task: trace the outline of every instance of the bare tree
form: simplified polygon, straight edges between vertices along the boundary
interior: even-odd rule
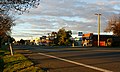
[[[2,13],[8,13],[12,12],[21,14],[26,11],[29,11],[30,8],[35,8],[40,4],[40,0],[0,0],[0,12]],[[3,12],[3,11],[4,11],[5,12]]]
[[[106,27],[105,32],[113,32],[114,35],[120,36],[120,14],[116,15],[111,16],[108,22],[108,26]]]

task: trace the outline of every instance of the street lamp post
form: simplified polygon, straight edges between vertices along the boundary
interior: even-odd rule
[[[98,16],[98,47],[100,43],[100,18],[101,14],[94,14]]]

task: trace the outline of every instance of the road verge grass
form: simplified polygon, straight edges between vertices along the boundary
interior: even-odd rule
[[[6,51],[0,50],[0,54],[1,52],[0,57],[0,69],[1,71],[0,72],[45,72],[43,70],[38,67],[34,66],[34,63],[33,63],[24,56],[21,54],[19,54],[15,53],[12,57],[8,51]]]

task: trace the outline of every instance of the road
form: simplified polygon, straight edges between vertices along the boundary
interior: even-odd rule
[[[120,72],[120,48],[116,48],[101,47],[100,48],[96,47],[87,48],[86,46],[86,48],[78,47],[70,48],[72,47],[52,47],[36,46],[14,46],[14,49],[15,51],[23,54],[28,58],[33,61],[36,66],[38,66],[43,69],[47,71],[48,72]]]

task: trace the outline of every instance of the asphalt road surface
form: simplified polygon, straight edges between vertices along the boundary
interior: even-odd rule
[[[36,46],[15,46],[13,47],[14,51],[15,51],[25,55],[28,58],[37,66],[43,69],[47,72],[120,72],[120,47],[115,48],[103,47],[88,47],[84,48],[80,47],[73,47],[75,48],[69,47],[52,47]]]

